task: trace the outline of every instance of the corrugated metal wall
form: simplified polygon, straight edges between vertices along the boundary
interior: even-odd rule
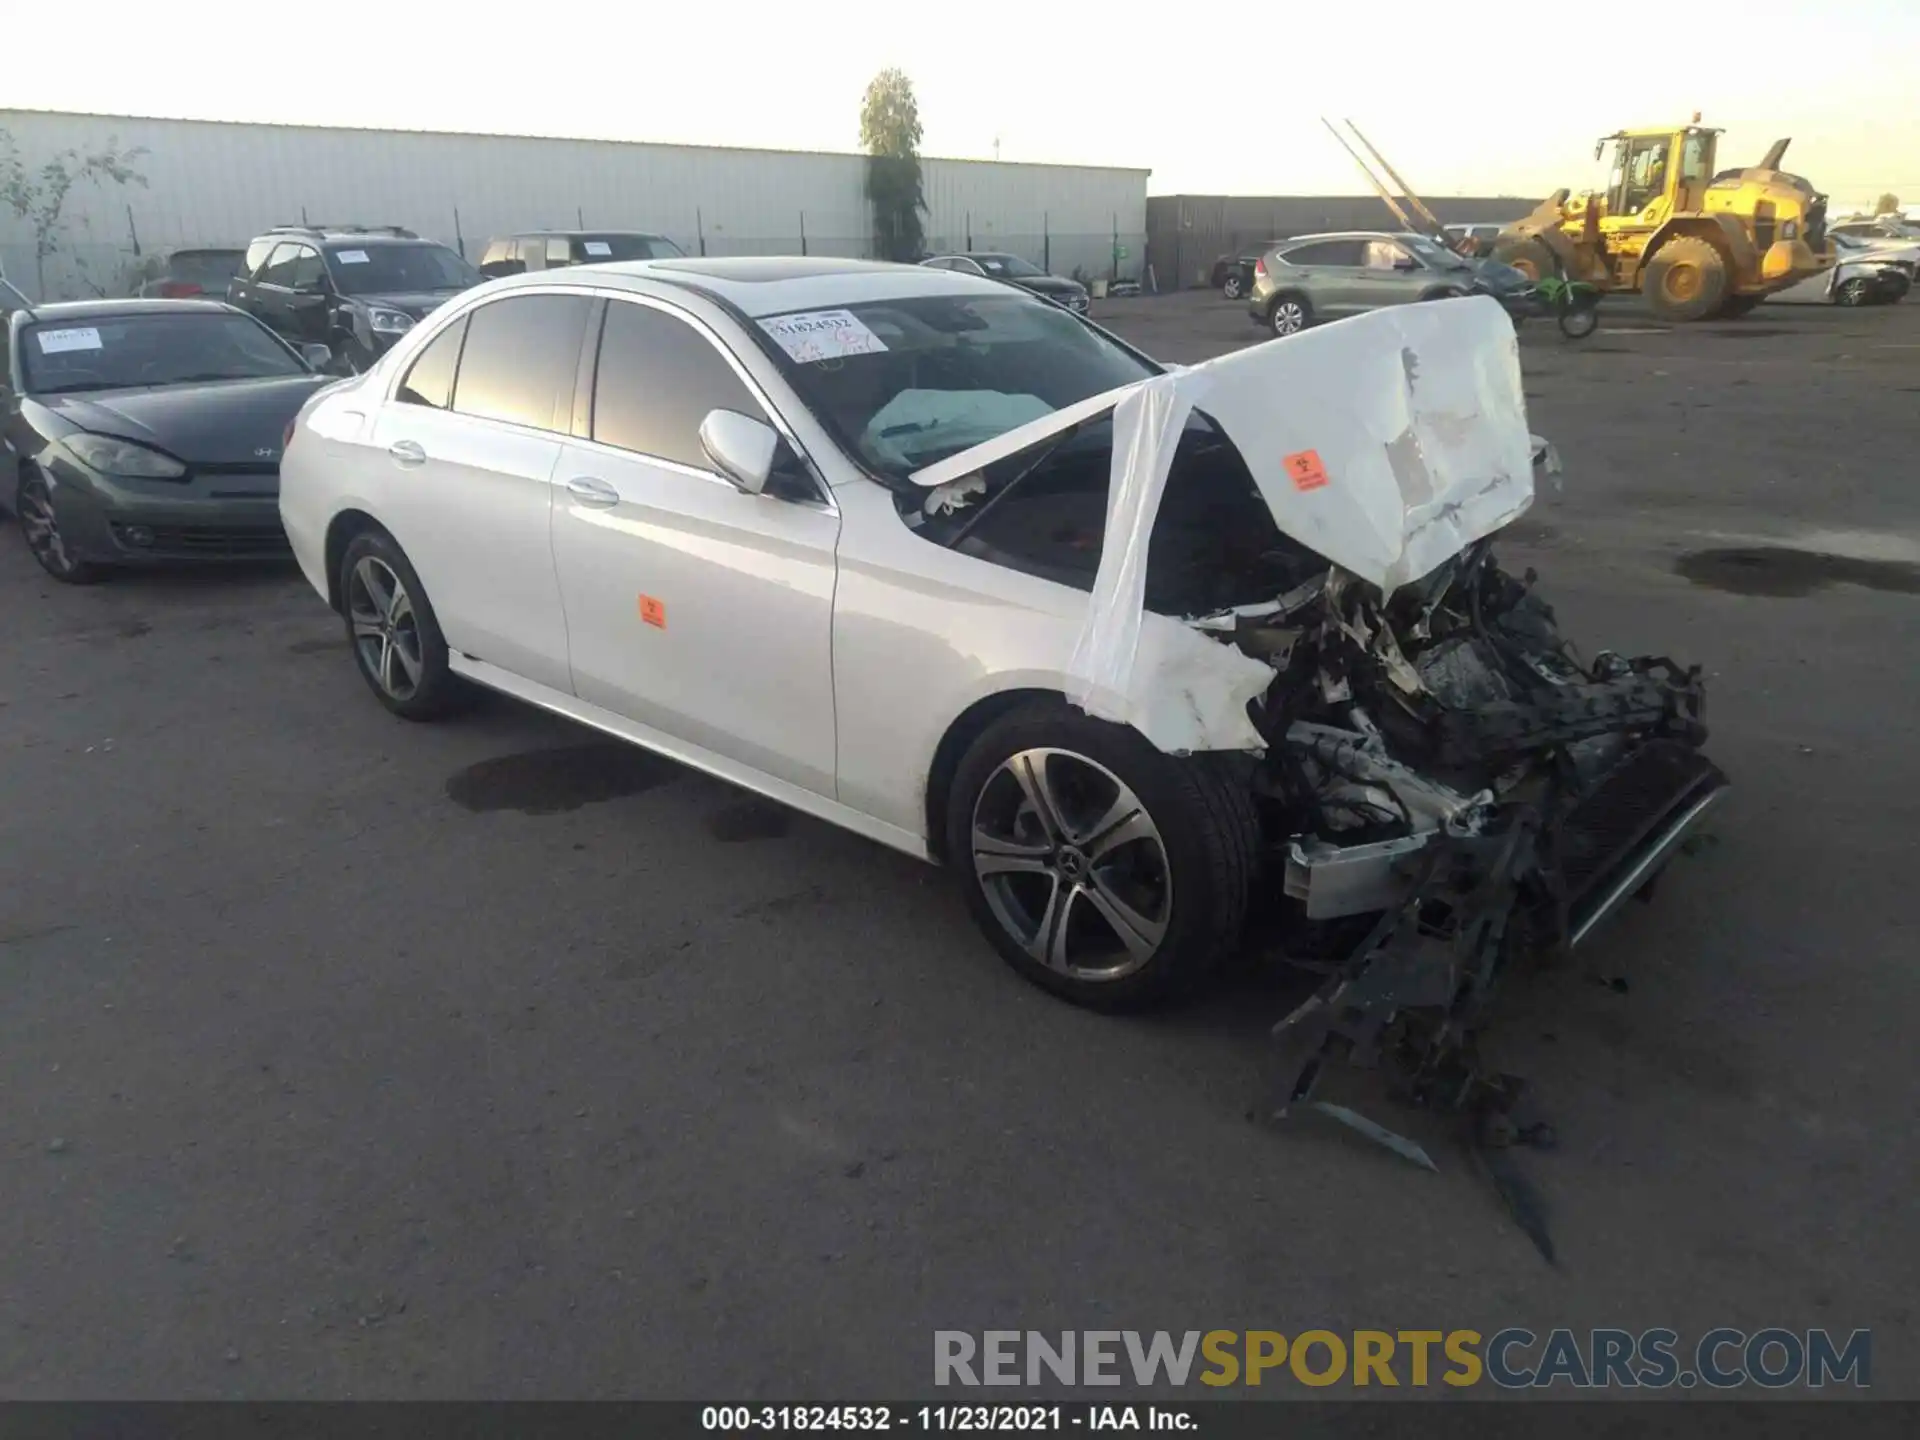
[[[1154,196],[1147,204],[1148,258],[1160,289],[1209,284],[1215,260],[1279,239],[1322,231],[1398,228],[1398,223],[1377,194],[1349,196]],[[1539,202],[1511,197],[1433,197],[1426,202],[1443,223],[1505,223],[1521,219]]]
[[[123,292],[136,244],[146,253],[193,245],[241,244],[274,223],[314,222],[399,224],[450,244],[461,242],[472,259],[490,235],[534,228],[586,226],[653,230],[714,254],[773,253],[866,254],[870,243],[863,160],[859,155],[764,151],[574,140],[236,124],[0,110],[0,120],[30,170],[65,150],[145,149],[136,163],[146,185],[80,185],[66,203],[59,252],[48,261],[44,297]],[[930,246],[957,249],[970,229],[977,247],[1012,249],[1061,273],[1109,274],[1116,227],[1127,255],[1120,273],[1137,274],[1145,244],[1146,171],[927,159],[923,165]],[[0,260],[10,278],[31,293],[39,288],[31,230],[0,210]]]

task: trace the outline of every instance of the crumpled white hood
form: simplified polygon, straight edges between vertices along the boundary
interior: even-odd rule
[[[916,484],[945,484],[1111,408],[1114,416],[1112,471],[1103,553],[1083,630],[1069,667],[1069,698],[1093,714],[1137,725],[1164,750],[1216,748],[1257,746],[1258,738],[1244,718],[1244,699],[1224,709],[1183,688],[1193,725],[1147,724],[1148,716],[1170,714],[1158,657],[1184,646],[1140,643],[1148,542],[1181,431],[1195,408],[1214,419],[1240,451],[1280,530],[1387,593],[1422,576],[1526,511],[1533,498],[1533,442],[1527,425],[1514,326],[1498,302],[1486,296],[1384,309],[1143,381],[1048,415],[914,474]],[[1212,670],[1234,696],[1258,693],[1258,662],[1189,631],[1220,658],[1186,657],[1183,671]]]

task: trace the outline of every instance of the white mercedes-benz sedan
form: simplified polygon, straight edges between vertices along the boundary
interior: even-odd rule
[[[1264,887],[1295,920],[1289,953],[1319,962],[1334,992],[1305,1025],[1327,1047],[1404,1012],[1439,1046],[1467,1031],[1513,943],[1574,942],[1654,873],[1724,780],[1698,752],[1700,677],[1660,659],[1577,659],[1532,589],[1494,563],[1491,538],[1529,505],[1542,448],[1527,432],[1512,325],[1491,299],[1399,307],[1185,368],[1165,369],[1084,318],[995,281],[926,268],[798,258],[664,259],[510,277],[467,291],[421,321],[371,370],[316,395],[294,423],[281,473],[282,520],[306,577],[342,619],[367,686],[394,714],[419,721],[447,714],[478,684],[554,711],[956,871],[982,929],[1016,969],[1082,1004],[1127,1006],[1183,991],[1239,943],[1250,896]]]

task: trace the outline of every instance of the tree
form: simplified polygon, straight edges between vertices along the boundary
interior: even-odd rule
[[[865,192],[872,209],[874,251],[881,258],[904,261],[917,259],[925,243],[921,215],[926,210],[918,149],[923,134],[910,78],[898,68],[889,68],[876,75],[867,88],[861,109],[860,140],[868,155]]]
[[[73,148],[58,153],[37,169],[29,169],[11,132],[0,128],[0,201],[34,232],[36,279],[40,298],[46,298],[46,261],[61,248],[63,210],[72,190],[80,182],[147,185],[147,181],[134,164],[148,153],[141,146],[122,151],[112,136],[104,148],[87,154]]]
[[[1874,215],[1896,214],[1901,212],[1901,206],[1898,196],[1890,192],[1880,194],[1875,204]]]

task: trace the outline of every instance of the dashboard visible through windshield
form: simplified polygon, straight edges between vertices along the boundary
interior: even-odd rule
[[[784,348],[786,373],[798,393],[853,457],[882,479],[904,482],[913,472],[1066,406],[1158,373],[1157,368],[1057,307],[1022,295],[995,296],[923,296],[859,304],[842,309],[762,318],[760,328]],[[800,345],[791,337],[829,325],[829,344]]]

